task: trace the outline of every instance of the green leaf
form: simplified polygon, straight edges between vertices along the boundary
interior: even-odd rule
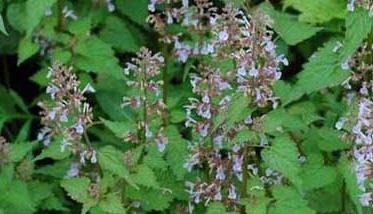
[[[351,147],[351,145],[340,139],[341,133],[333,129],[329,128],[323,128],[319,129],[314,129],[314,130],[317,134],[318,138],[313,140],[316,140],[318,147],[323,151],[330,152],[334,151],[347,149]]]
[[[295,143],[288,137],[277,137],[274,141],[272,146],[263,150],[262,153],[262,157],[265,163],[271,168],[282,173],[286,177],[296,184],[299,184],[299,177],[298,175],[300,171],[300,164],[298,158],[299,154]]]
[[[317,211],[321,213],[333,213],[331,212],[337,213],[342,209],[341,190],[341,184],[336,182],[328,186],[323,188],[316,191],[313,191],[308,194],[307,195],[307,199],[309,202],[309,206]]]
[[[49,183],[41,182],[34,180],[36,181],[30,181],[32,182],[28,183],[28,188],[34,204],[36,205],[34,206],[39,206],[43,200],[53,196],[53,192],[52,191],[53,185]]]
[[[228,212],[227,213],[225,206],[221,203],[217,202],[213,202],[209,204],[207,209],[206,214],[227,214]]]
[[[155,170],[159,170],[161,171],[167,169],[167,164],[162,155],[163,153],[160,152],[155,144],[150,144],[152,145],[149,145],[147,154],[144,157],[143,161],[146,165]]]
[[[350,14],[346,17],[346,32],[345,39],[344,39],[342,52],[341,54],[342,60],[344,60],[355,52],[360,45],[363,41],[368,36],[369,32],[371,32],[373,25],[373,17],[370,17],[365,9],[358,8],[357,10],[352,13],[348,13]]]
[[[8,36],[8,33],[5,27],[2,15],[0,15],[0,31],[4,34]]]
[[[102,199],[101,199],[99,203],[99,207],[106,213],[121,214],[125,214],[126,212],[126,211],[122,204],[121,199],[119,195],[115,193],[111,193],[107,195]]]
[[[267,208],[270,201],[270,198],[266,197],[265,194],[265,190],[263,185],[259,177],[250,177],[248,181],[247,191],[248,195],[247,198],[242,199],[242,203],[243,203],[245,207],[246,213],[255,214],[260,214],[267,213]]]
[[[187,142],[183,139],[175,126],[169,126],[166,131],[169,142],[167,145],[166,150],[166,160],[176,178],[174,179],[178,180],[182,180],[187,172],[183,165],[185,162],[188,156],[188,151]]]
[[[27,37],[30,37],[35,27],[39,24],[41,20],[44,16],[47,9],[52,7],[52,5],[57,1],[55,0],[42,0],[44,1],[36,0],[27,0],[26,4],[26,8],[27,20],[26,18],[27,24],[26,33]]]
[[[151,168],[144,164],[137,166],[137,170],[135,174],[131,175],[131,177],[134,181],[136,184],[143,185],[147,187],[159,188],[160,186],[154,173]]]
[[[5,190],[1,190],[2,194],[0,194],[0,207],[3,208],[5,213],[20,214],[29,213],[33,213],[36,211],[30,192],[29,192],[27,184],[25,182],[18,180],[14,180],[11,184],[11,186]]]
[[[21,161],[26,155],[27,153],[31,151],[34,146],[35,146],[37,142],[30,142],[26,143],[14,143],[10,144],[11,148],[10,157],[12,161],[17,162]]]
[[[51,144],[50,144],[42,150],[42,153],[35,157],[34,161],[40,160],[46,158],[51,158],[55,160],[61,160],[67,158],[70,154],[71,153],[67,150],[66,150],[62,152],[61,150],[61,146],[60,141],[54,140],[56,141],[52,141]]]
[[[137,0],[135,1],[131,0],[116,0],[116,5],[119,11],[130,18],[135,22],[141,25],[142,25],[146,24],[146,20],[148,16],[148,1],[146,0]]]
[[[31,41],[32,40],[28,38],[24,38],[20,41],[18,49],[18,56],[17,65],[19,65],[26,60],[38,52],[39,48],[39,45],[36,44]]]
[[[13,28],[19,32],[23,32],[26,30],[27,26],[27,19],[26,8],[25,3],[11,3],[7,8],[7,12],[6,16],[9,23],[12,27]]]
[[[123,70],[118,63],[118,59],[114,56],[114,52],[111,48],[110,45],[104,42],[98,38],[94,36],[90,36],[83,39],[75,46],[73,50],[77,54],[74,58],[74,63],[76,67],[80,69],[88,72],[92,72],[105,74],[109,75],[113,78],[121,80],[124,79],[123,74]]]
[[[145,211],[149,211],[154,210],[160,211],[169,208],[170,204],[172,200],[172,195],[167,191],[160,190],[152,188],[141,188],[137,190],[131,187],[127,188],[126,187],[125,193],[128,198],[132,199],[132,201],[139,201],[140,203],[141,208]]]
[[[295,45],[313,36],[323,28],[313,26],[308,24],[304,23],[298,21],[296,16],[276,11],[269,3],[264,3],[260,5],[261,9],[267,13],[272,18],[274,22],[273,26],[274,30],[278,33],[285,42],[290,45]]]
[[[308,214],[315,214],[316,212],[310,208],[308,206],[307,201],[302,198],[302,197],[294,188],[281,186],[278,186],[273,189],[273,195],[276,200],[274,207],[270,209],[270,214],[286,214],[293,213],[295,210],[297,213]]]
[[[338,58],[338,54],[333,52],[335,45],[337,40],[333,39],[326,43],[325,43],[323,47],[318,49],[314,54],[310,57],[309,62],[303,65],[303,70],[297,76],[297,81],[295,85],[289,90],[288,88],[289,93],[284,96],[280,98],[286,100],[285,104],[289,103],[299,98],[304,94],[309,94],[320,90],[329,87],[340,85],[343,81],[347,79],[350,74],[349,72],[341,68],[341,62]]]
[[[285,109],[280,108],[270,112],[265,116],[264,121],[264,129],[266,133],[282,133],[285,131],[298,130],[307,128],[302,120],[298,116],[289,114],[289,113],[285,111]]]
[[[97,204],[97,199],[96,199],[91,196],[90,195],[88,191],[90,183],[91,183],[90,179],[86,177],[76,177],[67,179],[61,181],[61,185],[72,199],[78,202],[83,204],[83,206],[82,213],[86,213],[90,208],[96,204]]]
[[[128,132],[129,131],[131,132],[137,129],[135,128],[137,127],[133,127],[134,124],[129,122],[130,121],[120,121],[122,122],[116,121],[111,121],[101,118],[101,120],[108,129],[114,133],[117,137],[122,138],[123,138],[124,134]]]
[[[103,171],[104,170],[105,170],[115,175],[117,175],[123,178],[131,185],[137,188],[137,186],[132,178],[130,177],[128,169],[125,167],[123,158],[123,154],[118,150],[111,146],[106,146],[102,148],[101,148],[98,153],[98,162]]]
[[[105,42],[111,45],[116,49],[121,50],[119,51],[133,52],[137,52],[142,44],[140,44],[140,42],[129,28],[127,23],[116,17],[108,17],[105,22],[104,26],[100,33],[100,39],[101,39]]]
[[[299,20],[303,22],[316,23],[324,23],[336,18],[343,19],[346,15],[347,12],[346,7],[346,2],[338,0],[314,0],[310,1],[298,0],[284,0],[284,6],[285,8],[290,6],[301,12],[299,16]]]
[[[359,196],[363,193],[358,186],[357,177],[356,177],[354,164],[350,161],[349,161],[347,156],[343,155],[340,159],[338,165],[338,170],[342,176],[346,185],[347,194],[351,200],[355,205],[358,211],[357,213],[363,213],[361,204],[359,200]]]
[[[28,138],[29,133],[31,129],[31,126],[32,120],[29,120],[25,122],[19,132],[15,141],[16,143],[21,142],[23,142],[27,140]]]
[[[65,212],[69,212],[70,210],[64,206],[63,201],[61,201],[61,199],[54,196],[52,196],[43,201],[43,204],[41,206],[42,209],[48,210],[52,210]]]
[[[314,189],[323,187],[333,183],[336,180],[337,176],[337,172],[336,168],[328,166],[325,166],[321,163],[315,163],[311,161],[309,156],[308,159],[307,164],[303,167],[301,175],[302,181],[302,186],[305,191],[308,191]]]

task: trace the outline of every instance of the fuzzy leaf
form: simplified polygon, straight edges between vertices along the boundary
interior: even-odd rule
[[[109,45],[93,35],[89,37],[84,39],[77,44],[74,48],[74,52],[77,54],[74,61],[76,67],[82,70],[89,72],[101,73],[109,75],[116,79],[123,79],[123,75],[122,73],[123,69],[119,66],[117,57],[115,59],[114,52]]]
[[[373,17],[369,16],[366,10],[360,9],[361,8],[357,9],[353,13],[349,13],[349,14],[346,18],[346,33],[342,51],[341,56],[342,60],[344,60],[356,51],[356,50],[360,45],[365,38],[367,38],[368,34],[372,31],[373,23]]]
[[[101,148],[98,153],[98,162],[102,169],[108,171],[113,174],[119,176],[123,178],[131,185],[135,187],[137,187],[132,178],[130,177],[128,169],[125,167],[123,159],[123,154],[118,150],[111,146],[106,146],[102,148]]]
[[[25,38],[20,41],[18,49],[18,56],[17,65],[19,65],[26,60],[38,52],[40,46],[34,43],[29,39],[27,38]]]
[[[310,208],[309,208],[306,200],[302,199],[302,197],[294,188],[288,187],[278,186],[273,189],[273,195],[276,200],[274,207],[270,209],[270,214],[284,214],[293,213],[295,210],[297,213],[308,214],[315,214],[316,212]]]
[[[308,24],[304,23],[298,21],[296,16],[276,11],[271,5],[267,3],[261,4],[261,9],[267,13],[273,20],[274,22],[273,26],[274,30],[278,33],[285,42],[290,45],[295,45],[313,36],[323,28],[313,26]]]
[[[299,20],[303,22],[314,23],[321,23],[329,21],[335,18],[343,19],[346,15],[347,10],[346,9],[346,5],[345,1],[335,0],[314,0],[310,1],[298,0],[284,0],[284,6],[285,8],[290,6],[301,12],[300,17],[299,15]]]
[[[128,28],[127,23],[120,19],[115,17],[110,17],[106,19],[104,27],[100,33],[100,38],[105,42],[112,45],[115,49],[117,49],[121,51],[131,52],[135,52],[139,50],[140,45],[134,34]]]
[[[151,187],[158,188],[160,187],[155,174],[154,173],[151,168],[150,168],[146,165],[142,164],[137,167],[137,171],[135,174],[131,175],[131,177],[134,181],[136,184],[143,185],[147,187]]]
[[[47,9],[52,7],[52,5],[57,1],[55,0],[42,0],[44,1],[36,0],[27,0],[26,5],[26,11],[27,17],[26,22],[27,20],[27,26],[26,33],[28,37],[30,37],[34,29],[39,23],[44,16]]]
[[[126,211],[122,204],[121,199],[119,195],[114,193],[111,193],[107,195],[99,202],[99,206],[105,213],[116,214],[125,214],[126,212]]]
[[[281,97],[281,100],[286,100],[284,105],[293,101],[299,98],[304,94],[309,94],[320,90],[329,87],[340,85],[350,74],[349,72],[341,68],[341,62],[338,58],[338,54],[333,52],[335,45],[337,40],[333,39],[328,42],[324,44],[324,46],[318,49],[309,60],[309,62],[303,65],[303,70],[297,76],[297,81],[295,85],[291,87],[288,94],[284,94],[284,97]]]
[[[262,151],[262,157],[264,161],[267,165],[273,169],[282,173],[286,177],[290,179],[294,183],[298,184],[299,180],[300,164],[298,158],[299,154],[296,146],[294,142],[287,137],[277,137],[274,142],[272,146]]]

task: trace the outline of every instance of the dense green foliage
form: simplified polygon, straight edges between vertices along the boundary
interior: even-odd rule
[[[373,4],[371,0],[356,0],[353,10],[350,0],[212,1],[220,14],[225,5],[233,4],[249,17],[253,35],[271,32],[269,44],[275,43],[274,56],[258,38],[243,48],[240,40],[216,47],[215,54],[190,54],[184,61],[176,43],[181,42],[185,47],[212,41],[217,34],[222,41],[233,39],[231,34],[226,40],[221,29],[216,29],[201,21],[201,29],[193,31],[175,17],[164,29],[147,16],[159,13],[163,19],[170,5],[180,7],[182,1],[164,5],[167,1],[126,0],[1,0],[0,5],[0,67],[0,137],[0,175],[0,214],[52,213],[192,213],[303,214],[372,213],[373,157],[366,155],[365,170],[369,171],[362,183],[358,171],[361,143],[372,139],[373,129],[373,54]],[[239,89],[244,83],[237,81],[238,75],[230,75],[241,68],[239,55],[246,51],[258,53],[251,58],[260,66],[281,70],[281,79],[271,76],[264,80],[246,83],[244,94]],[[217,183],[221,186],[221,194],[208,192],[215,197],[193,195]],[[63,83],[74,76],[73,89],[68,89],[61,98],[58,93],[68,86]],[[192,106],[198,102],[216,106],[207,112]],[[263,104],[257,93],[254,88],[260,88],[268,98]],[[187,165],[196,150],[199,155],[198,164]],[[218,27],[236,26],[230,18],[222,21]],[[367,103],[368,117],[363,114],[363,103]],[[238,170],[234,158],[243,158]],[[229,96],[229,102],[224,108],[221,101]],[[68,115],[64,118],[64,105],[69,106]],[[219,174],[219,166],[225,166],[225,174]],[[172,42],[164,42],[168,35],[173,35]],[[208,133],[199,125],[208,123]],[[373,152],[372,143],[363,148]],[[262,47],[263,55],[252,46]],[[218,148],[217,137],[224,137]],[[43,127],[52,128],[42,135]],[[198,1],[189,0],[189,8]],[[143,85],[151,84],[155,92]],[[155,10],[151,8],[153,2],[157,2]],[[184,126],[187,121],[193,124],[189,127]],[[358,133],[356,124],[363,127]],[[233,87],[222,86],[227,82]],[[54,120],[58,115],[60,122]]]

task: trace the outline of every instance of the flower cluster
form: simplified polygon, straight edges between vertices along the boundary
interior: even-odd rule
[[[373,1],[369,0],[348,0],[347,9],[348,11],[352,12],[356,9],[354,8],[361,8],[365,9],[369,12],[369,16],[373,16]]]
[[[373,191],[371,182],[373,177],[372,173],[373,169],[373,140],[372,136],[373,132],[373,103],[371,97],[373,93],[373,83],[372,78],[373,64],[369,61],[373,48],[366,42],[363,43],[354,54],[350,57],[341,65],[343,69],[348,69],[352,71],[351,75],[347,80],[342,83],[343,87],[348,91],[347,96],[347,101],[352,104],[352,99],[355,95],[356,97],[358,108],[356,123],[353,121],[355,124],[352,129],[350,136],[354,143],[353,150],[352,152],[355,160],[355,170],[359,188],[364,192],[360,197],[360,201],[363,206],[369,206],[373,200]],[[350,117],[341,117],[335,126],[338,130],[341,130],[346,122],[349,122]],[[337,43],[338,48],[342,46]]]
[[[60,64],[55,64],[49,70],[48,76],[51,80],[45,92],[50,96],[51,100],[47,102],[40,102],[38,105],[42,108],[41,115],[42,117],[41,122],[44,126],[40,131],[38,135],[38,140],[42,141],[47,147],[51,142],[53,137],[61,141],[61,150],[63,151],[67,148],[71,150],[74,153],[80,153],[82,163],[84,163],[86,159],[94,163],[96,162],[95,152],[91,148],[85,149],[83,145],[80,142],[83,135],[88,124],[92,122],[92,110],[90,106],[86,101],[84,94],[87,92],[93,92],[95,91],[91,85],[87,84],[83,90],[79,90],[80,83],[71,68],[67,68]]]
[[[244,154],[241,147],[237,145],[233,146],[232,150],[226,155],[221,152],[223,151],[212,147],[209,148],[203,145],[193,145],[191,149],[193,153],[189,160],[185,163],[184,167],[191,171],[194,166],[202,166],[206,164],[212,172],[213,176],[207,182],[205,181],[188,182],[185,184],[189,187],[188,191],[193,202],[198,204],[203,201],[207,204],[211,201],[221,201],[230,207],[234,207],[238,199],[235,182],[234,183],[235,177],[238,181],[242,181],[242,171]]]
[[[125,141],[136,143],[144,142],[142,143],[154,142],[157,144],[159,151],[163,152],[168,141],[168,139],[163,132],[163,128],[159,128],[162,126],[160,118],[166,112],[166,106],[164,103],[162,95],[162,89],[163,81],[156,79],[159,75],[164,62],[164,58],[159,53],[152,55],[151,51],[145,48],[142,48],[137,54],[137,58],[132,59],[132,63],[127,63],[127,67],[125,69],[125,73],[129,78],[127,85],[132,88],[136,89],[133,95],[123,97],[122,107],[129,107],[138,112],[138,129],[134,132],[128,131],[124,136]]]
[[[372,170],[373,172],[373,101],[363,98],[360,101],[359,106],[358,119],[356,124],[353,128],[353,135],[355,136],[353,153],[355,158],[356,164],[355,169],[357,177],[358,183],[360,189],[365,192],[361,197],[361,202],[364,206],[368,206],[373,201],[372,188],[371,190],[372,184],[371,182],[373,177]],[[370,186],[367,189],[366,186]]]

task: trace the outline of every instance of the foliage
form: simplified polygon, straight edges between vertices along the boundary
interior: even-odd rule
[[[286,0],[276,1],[148,0],[16,0],[0,2],[0,193],[0,213],[24,214],[29,213],[89,213],[93,214],[152,213],[253,213],[257,214],[320,213],[372,213],[373,95],[373,3],[369,0]]]

